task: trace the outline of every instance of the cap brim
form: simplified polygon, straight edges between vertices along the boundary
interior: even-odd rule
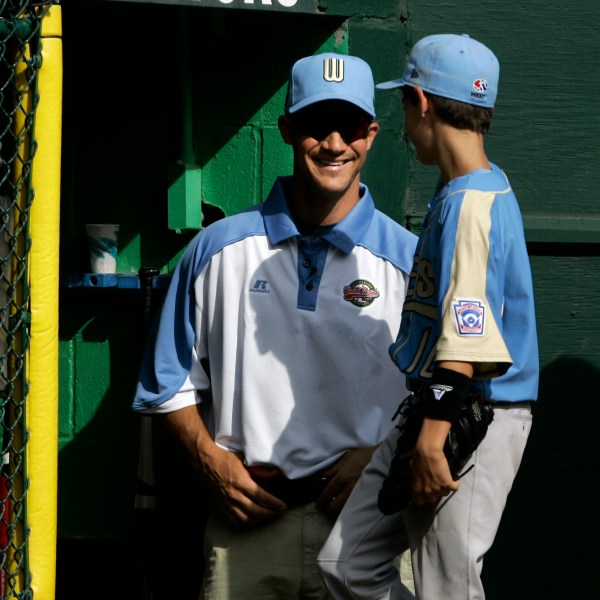
[[[313,95],[298,102],[292,106],[288,107],[287,112],[291,114],[316,103],[329,100],[335,100],[347,102],[361,109],[375,119],[375,112],[372,106],[369,106],[360,99],[355,98],[345,93],[336,94],[336,93],[327,92],[327,93]]]
[[[380,83],[375,86],[376,88],[381,89],[392,89],[407,86],[406,82],[402,79],[395,79],[397,80],[392,80],[385,82]]]

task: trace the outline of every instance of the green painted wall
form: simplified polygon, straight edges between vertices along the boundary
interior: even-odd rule
[[[483,570],[488,600],[589,598],[595,589],[593,541],[599,536],[593,509],[600,494],[592,479],[600,466],[595,446],[599,415],[595,400],[600,379],[599,310],[600,214],[595,196],[600,170],[595,144],[600,137],[600,124],[595,105],[600,85],[598,28],[600,5],[596,0],[582,0],[569,4],[535,0],[421,0],[417,1],[311,0],[318,14],[189,7],[185,15],[191,33],[189,59],[192,100],[193,162],[201,171],[201,194],[206,222],[263,200],[276,175],[290,170],[291,157],[276,128],[290,64],[300,56],[334,48],[361,56],[371,63],[377,82],[398,75],[411,44],[424,35],[443,32],[468,33],[492,47],[501,61],[501,83],[494,121],[486,142],[490,158],[506,170],[523,208],[536,292],[542,375],[531,440],[495,544]],[[89,271],[83,225],[94,220],[121,222],[119,272],[134,274],[148,265],[168,274],[194,232],[177,233],[167,227],[168,169],[182,159],[188,127],[184,122],[180,14],[175,2],[63,1],[65,69],[63,186],[61,238],[61,276]],[[105,540],[129,540],[132,530],[138,423],[129,410],[145,329],[144,302],[139,290],[63,288],[60,309],[60,377],[59,536],[63,542],[58,567],[77,557],[79,547],[69,553],[70,540],[95,540],[101,566]],[[389,92],[376,95],[376,108],[382,128],[363,174],[380,208],[399,221],[418,228],[437,176],[435,170],[417,164],[403,133],[400,94]],[[202,490],[190,489],[190,473],[172,469],[178,460],[167,453],[169,525],[161,541],[187,547],[189,522],[181,517],[186,497],[206,503]],[[127,579],[126,567],[114,577]],[[232,63],[224,55],[231,52],[238,58]],[[112,561],[120,554],[110,545]]]

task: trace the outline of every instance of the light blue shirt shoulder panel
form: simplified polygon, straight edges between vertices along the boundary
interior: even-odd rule
[[[213,257],[225,248],[250,236],[266,236],[261,210],[263,205],[257,205],[241,213],[219,220],[197,234],[186,250],[175,270],[165,297],[159,320],[154,323],[144,354],[133,406],[133,410],[142,410],[160,404],[168,399],[182,386],[188,375],[192,357],[190,348],[194,348],[196,300],[194,296],[194,283]]]

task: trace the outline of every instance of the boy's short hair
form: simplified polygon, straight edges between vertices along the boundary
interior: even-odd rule
[[[481,107],[426,92],[424,92],[428,99],[434,104],[437,116],[443,121],[452,126],[458,129],[468,130],[483,134],[487,133],[490,127],[493,114],[493,108],[489,108]],[[406,86],[401,89],[404,96],[414,107],[418,104],[418,97],[415,89],[409,86]]]

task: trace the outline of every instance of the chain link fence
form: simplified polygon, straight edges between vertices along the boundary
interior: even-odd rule
[[[27,482],[25,466],[25,450],[28,440],[25,405],[28,389],[26,360],[30,336],[30,318],[28,272],[28,259],[30,247],[29,214],[34,195],[31,183],[31,168],[36,149],[34,133],[35,113],[38,99],[36,85],[38,70],[41,64],[41,21],[54,2],[36,2],[28,0],[0,0],[0,444],[2,461],[0,476],[0,600],[32,598],[31,579],[28,568]]]

